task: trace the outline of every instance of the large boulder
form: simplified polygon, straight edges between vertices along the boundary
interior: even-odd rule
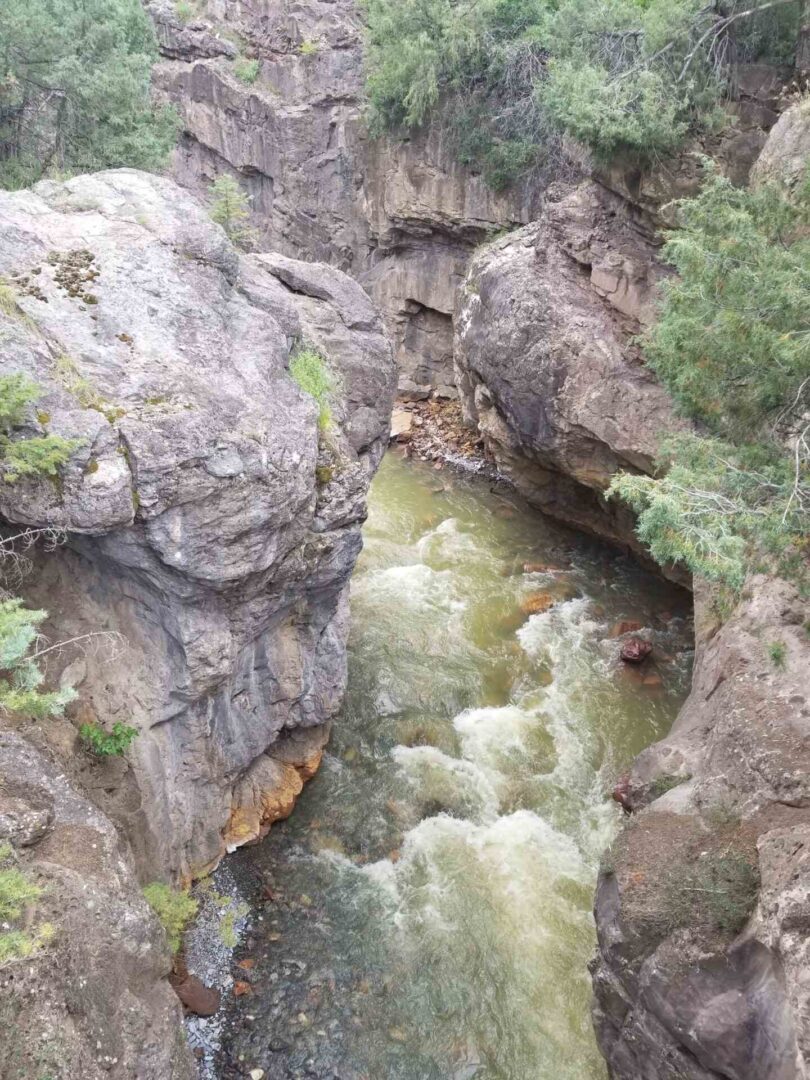
[[[790,189],[794,188],[806,178],[810,151],[810,96],[805,96],[796,102],[782,114],[770,133],[761,153],[752,171],[752,183],[759,185],[766,183],[778,183]]]
[[[753,578],[736,611],[719,627],[712,595],[702,586],[696,593],[696,659],[692,691],[669,735],[640,755],[624,785],[633,815],[616,841],[600,875],[595,909],[599,946],[593,966],[596,1036],[615,1080],[717,1080],[800,1080],[810,1067],[810,857],[810,728],[808,604],[786,581]]]
[[[98,797],[128,832],[143,869],[188,878],[214,863],[224,850],[232,813],[245,813],[243,777],[275,746],[285,764],[308,772],[345,688],[346,585],[359,550],[366,492],[387,441],[396,373],[377,313],[363,290],[337,270],[269,255],[240,256],[201,207],[172,181],[126,169],[0,194],[0,270],[13,301],[0,312],[1,373],[26,372],[44,389],[27,427],[82,440],[58,484],[42,481],[2,486],[0,512],[8,523],[63,529],[68,543],[46,556],[25,595],[51,612],[50,634],[59,640],[103,630],[121,647],[92,639],[80,669],[65,674],[80,689],[77,720],[134,724],[140,733],[127,754],[132,772],[98,788]],[[329,430],[319,430],[317,405],[288,374],[291,349],[301,341],[327,357],[335,382]],[[320,730],[295,756],[287,743],[300,728]],[[258,790],[259,803],[273,803],[269,793]]]
[[[642,361],[632,337],[651,316],[655,286],[664,273],[656,259],[656,244],[642,214],[600,185],[590,181],[570,191],[552,190],[542,219],[491,244],[473,259],[457,305],[455,358],[457,382],[468,421],[478,427],[499,468],[532,503],[551,514],[587,530],[635,548],[632,517],[619,505],[605,502],[602,493],[618,469],[651,472],[661,436],[684,425],[674,417],[671,401]]]

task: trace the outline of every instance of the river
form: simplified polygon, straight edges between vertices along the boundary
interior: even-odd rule
[[[620,812],[609,796],[612,784],[636,753],[666,732],[688,688],[692,641],[689,598],[614,551],[561,528],[485,480],[406,461],[393,451],[386,456],[373,486],[363,553],[352,581],[348,695],[320,771],[305,789],[290,821],[275,825],[263,844],[236,853],[228,866],[252,904],[251,926],[240,950],[245,993],[232,1000],[220,1075],[226,1078],[261,1068],[268,1079],[305,1077],[377,1080],[599,1080],[606,1075],[591,1031],[587,963],[595,944],[591,904],[600,855],[619,826]],[[618,659],[620,620],[640,621],[655,651],[641,672]]]

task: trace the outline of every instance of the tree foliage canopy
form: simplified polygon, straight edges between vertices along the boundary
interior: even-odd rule
[[[801,0],[729,0],[721,6],[700,0],[365,0],[368,28],[368,83],[372,130],[399,130],[439,119],[454,138],[460,159],[480,169],[494,187],[503,187],[528,169],[539,167],[557,152],[562,135],[574,136],[602,160],[624,152],[642,160],[677,147],[689,131],[718,123],[717,103],[727,88],[736,59],[788,59],[797,45]]]
[[[176,122],[171,110],[153,108],[150,99],[150,72],[157,53],[151,26],[138,0],[4,0],[0,25],[0,187],[23,187],[50,173],[74,173],[124,165],[148,169],[160,168],[173,142]]]
[[[69,690],[42,692],[43,673],[37,658],[38,627],[47,616],[47,612],[27,609],[19,598],[10,596],[0,587],[0,709],[41,717],[60,712],[75,694]],[[20,438],[20,429],[25,425],[27,408],[40,397],[40,389],[23,374],[0,377],[0,483],[12,483],[23,477],[39,475],[54,477],[76,448],[79,442],[49,435]],[[5,539],[0,545],[0,572],[5,561],[18,568],[19,563],[13,547]]]
[[[638,532],[660,562],[683,562],[695,573],[737,589],[752,568],[774,568],[806,585],[810,506],[810,177],[790,198],[776,186],[753,191],[737,189],[719,175],[711,175],[700,195],[677,205],[681,228],[669,235],[664,252],[680,274],[666,286],[659,320],[646,336],[646,359],[684,412],[702,425],[703,433],[672,440],[662,447],[660,478],[626,475],[615,478],[610,492],[626,499],[640,515]]]

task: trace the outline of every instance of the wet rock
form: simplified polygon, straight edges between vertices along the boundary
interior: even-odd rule
[[[632,791],[631,781],[629,775],[625,775],[617,782],[612,791],[611,798],[622,807],[626,814],[630,814],[633,810]]]
[[[219,1008],[222,996],[218,990],[208,987],[196,976],[187,973],[178,980],[172,979],[171,982],[177,996],[187,1010],[196,1015],[204,1017],[213,1016]]]
[[[609,633],[609,638],[615,638],[623,636],[630,633],[634,634],[643,629],[643,624],[635,620],[620,620],[612,626]]]
[[[539,592],[530,595],[522,600],[520,604],[520,609],[523,614],[527,616],[546,612],[558,602],[559,597],[547,592]]]
[[[653,648],[651,643],[637,637],[632,637],[622,644],[620,655],[620,659],[624,662],[630,664],[640,664],[649,657],[652,652]]]

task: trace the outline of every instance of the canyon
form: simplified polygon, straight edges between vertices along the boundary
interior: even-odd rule
[[[736,182],[796,182],[810,150],[807,105],[783,106],[784,71],[752,66],[742,72],[733,126],[654,170],[589,169],[544,191],[530,183],[498,195],[457,162],[438,127],[401,141],[369,138],[363,119],[362,19],[352,1],[211,0],[185,20],[168,0],[148,0],[161,51],[153,87],[179,111],[181,132],[169,179],[123,170],[42,183],[32,192],[0,193],[0,271],[14,292],[14,311],[0,313],[5,345],[0,371],[26,371],[44,388],[29,430],[82,439],[60,486],[31,480],[0,492],[0,514],[16,527],[54,529],[68,538],[37,560],[25,599],[51,613],[46,630],[55,641],[103,631],[94,646],[56,659],[47,675],[79,691],[66,721],[42,720],[3,731],[0,827],[54,884],[48,904],[69,913],[55,982],[44,954],[28,987],[5,984],[2,1020],[18,1029],[0,1062],[26,1076],[35,1030],[54,1033],[70,1018],[62,1051],[75,1075],[184,1079],[194,1068],[180,1037],[180,1010],[165,978],[172,961],[137,884],[157,878],[187,883],[285,816],[317,766],[345,689],[348,584],[360,547],[368,487],[386,448],[393,397],[456,399],[498,470],[536,509],[645,559],[630,513],[602,495],[617,468],[651,474],[660,435],[686,428],[633,340],[653,316],[655,289],[668,272],[657,256],[672,199],[697,190],[700,152],[710,152]],[[810,1054],[808,806],[808,605],[788,583],[754,576],[736,610],[719,620],[709,588],[696,589],[696,660],[692,691],[669,735],[642,753],[624,782],[629,819],[601,868],[595,909],[599,948],[592,963],[597,1041],[615,1080],[799,1080]],[[677,923],[668,913],[670,883],[692,863],[736,846],[756,853],[760,882],[755,908],[739,933]],[[238,252],[203,208],[210,183],[226,173],[250,195],[255,253]],[[319,433],[315,406],[288,376],[290,357],[301,342],[319,349],[338,376],[333,428]],[[92,766],[77,750],[76,725],[124,720],[140,731],[125,759]],[[120,936],[103,943],[88,928],[89,907]],[[258,78],[246,84],[233,69],[240,54],[258,59]],[[784,645],[783,666],[768,663],[768,644]]]

